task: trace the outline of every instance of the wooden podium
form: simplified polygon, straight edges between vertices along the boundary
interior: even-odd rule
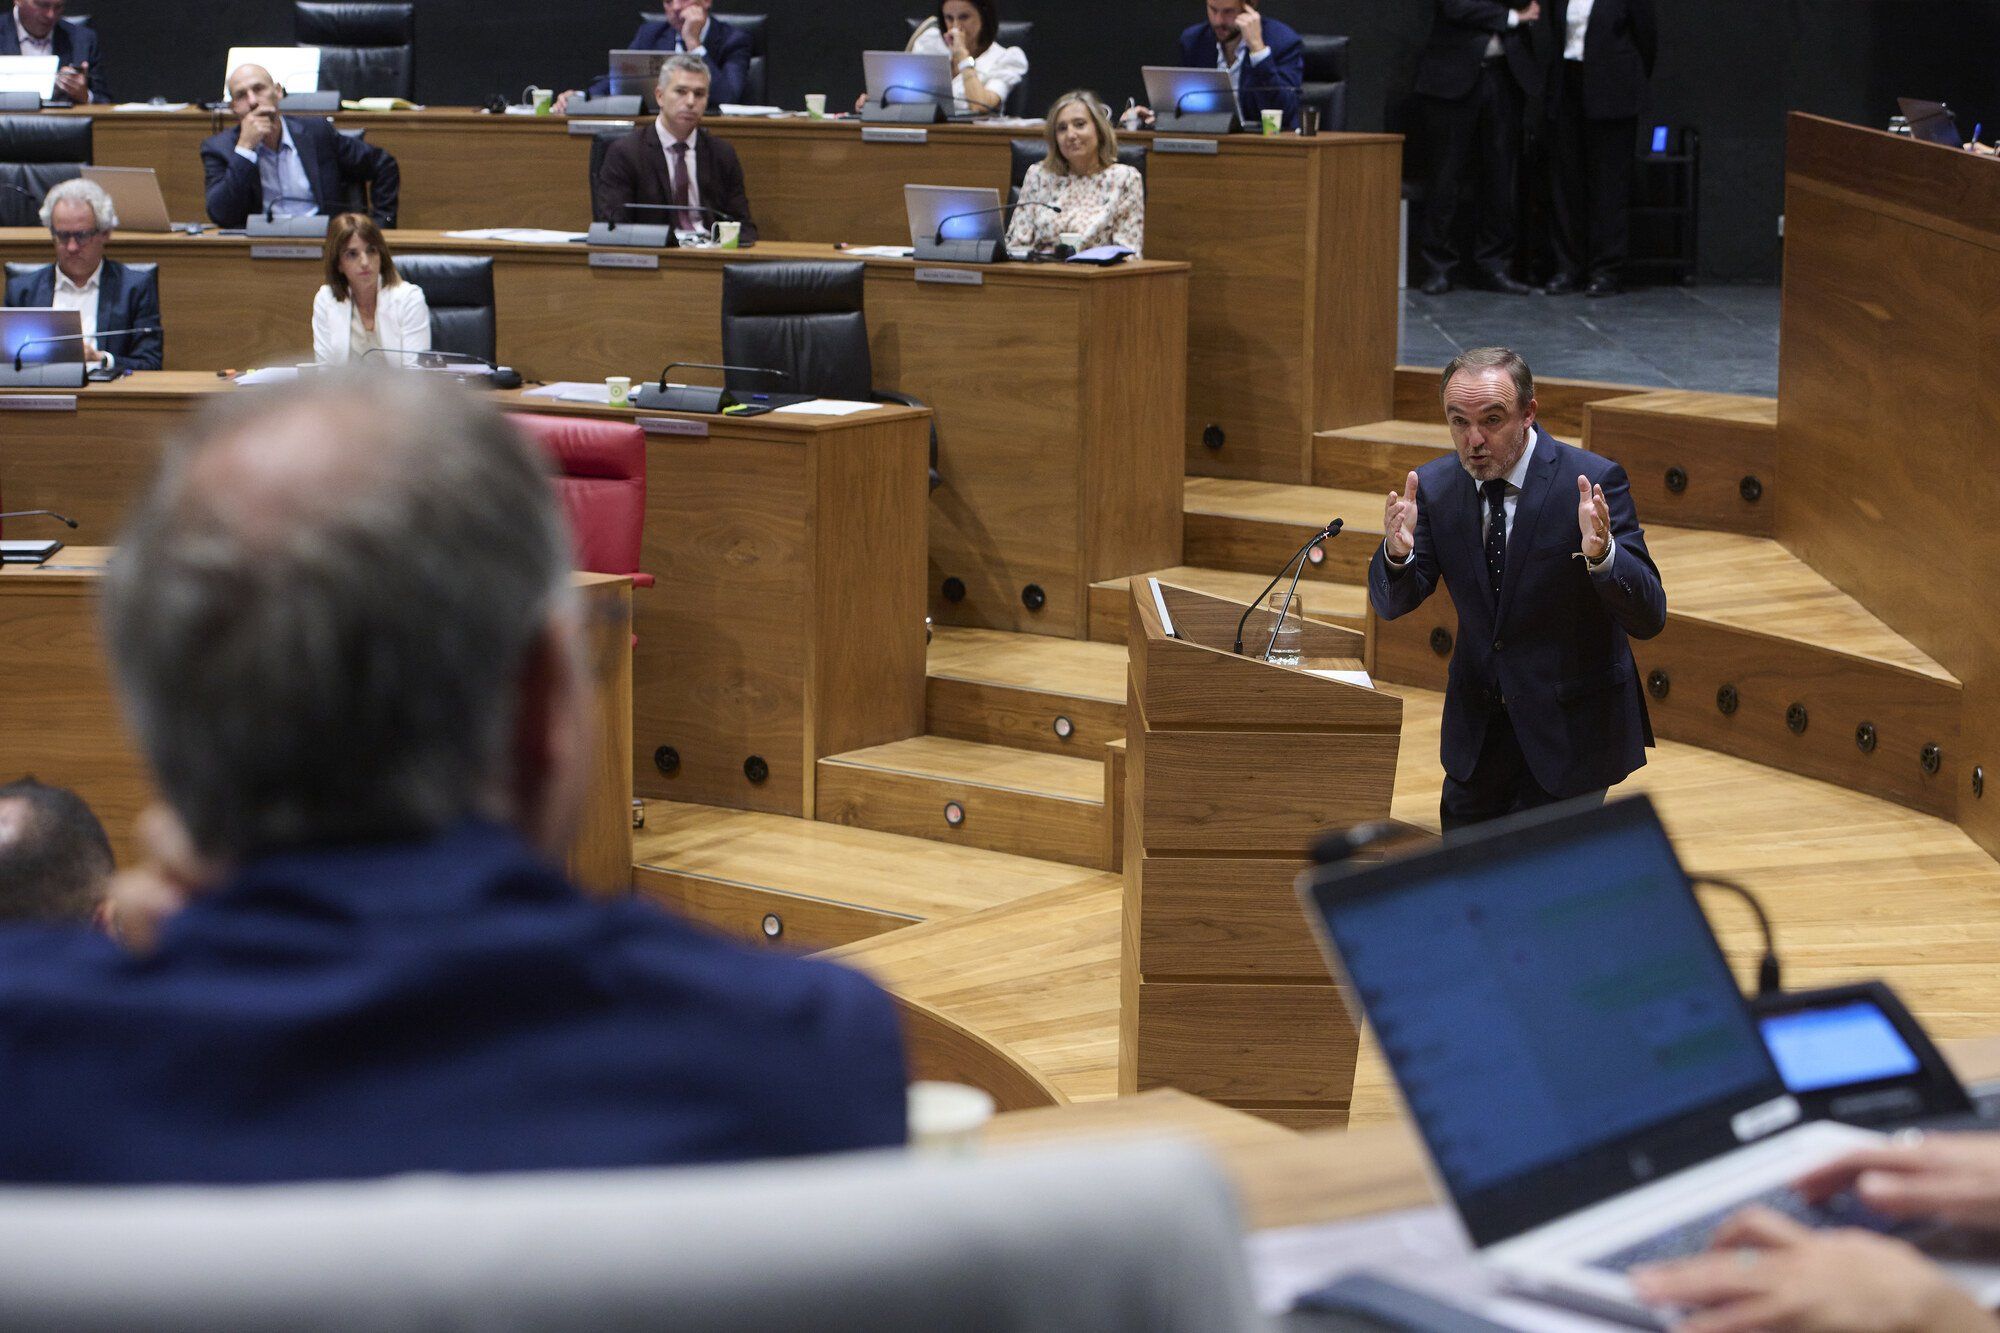
[[[1167,1085],[1298,1128],[1345,1124],[1352,1090],[1358,1035],[1311,935],[1294,884],[1314,835],[1328,828],[1389,817],[1400,736],[1401,700],[1373,689],[1233,654],[1232,643],[1243,605],[1135,577],[1131,592],[1119,1093]],[[1301,647],[1307,668],[1360,669],[1362,634],[1306,620]]]

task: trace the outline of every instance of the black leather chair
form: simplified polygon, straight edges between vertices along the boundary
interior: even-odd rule
[[[1300,92],[1301,106],[1318,105],[1321,113],[1320,127],[1327,131],[1341,131],[1347,128],[1347,106],[1348,36],[1301,34],[1304,50],[1304,69]]]
[[[1012,117],[1025,117],[1039,113],[1028,109],[1032,106],[1030,90],[1033,66],[1032,56],[1029,52],[1034,25],[1033,20],[1011,21],[1002,20],[999,24],[996,40],[1002,45],[1021,48],[1029,57],[1030,71],[1008,95],[1000,113]],[[923,18],[907,18],[906,23],[909,31],[913,34],[922,22]]]
[[[773,388],[845,400],[891,402],[917,407],[924,405],[907,395],[875,389],[864,306],[865,265],[858,261],[778,261],[724,265],[721,310],[722,361],[729,364],[781,370],[788,378],[776,384],[764,377],[727,371],[724,382],[734,391],[761,391]],[[937,430],[933,420],[930,443],[930,486],[939,485]]]
[[[599,132],[593,136],[588,161],[588,180],[592,221],[611,221],[601,202],[601,172],[610,147],[630,131],[620,129]],[[621,222],[626,219],[614,219]],[[652,218],[660,216],[655,213]]]
[[[749,38],[751,45],[751,56],[744,94],[744,101],[753,105],[768,105],[768,15],[711,11],[711,19],[721,21],[744,32]],[[646,18],[654,18],[658,15],[649,13]]]
[[[368,213],[370,209],[370,200],[366,183],[359,181],[346,181],[342,183],[343,197],[343,208],[350,212]],[[338,133],[346,137],[358,140],[365,140],[366,129],[338,129]]]
[[[320,87],[337,90],[345,97],[397,97],[414,100],[415,3],[342,0],[295,0],[295,35],[298,45],[321,48]]]
[[[395,260],[400,277],[422,288],[429,308],[433,349],[478,357],[490,363],[497,361],[493,258],[437,254],[408,254]]]
[[[57,183],[80,176],[82,167],[93,163],[92,119],[80,116],[0,115],[0,183],[13,188],[0,189],[0,226],[40,226],[38,213],[43,196]]]
[[[1009,204],[1016,202],[1030,167],[1045,160],[1048,152],[1046,140],[1042,138],[1015,138],[1010,141],[1011,159]],[[1145,144],[1123,144],[1116,150],[1119,163],[1135,167],[1144,183],[1146,177],[1148,153]]]

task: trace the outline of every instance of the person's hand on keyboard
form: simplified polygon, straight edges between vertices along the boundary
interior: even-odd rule
[[[1650,1305],[1686,1310],[1686,1317],[1672,1325],[1680,1333],[1959,1333],[1995,1333],[2000,1324],[1909,1244],[1861,1229],[1813,1230],[1770,1209],[1750,1208],[1735,1215],[1716,1232],[1710,1252],[1673,1263],[1631,1270],[1635,1293]]]
[[[2000,1133],[1936,1133],[1909,1135],[1882,1146],[1860,1150],[1812,1172],[1797,1182],[1797,1189],[1808,1202],[1817,1203],[1850,1190],[1858,1200],[1876,1212],[1895,1220],[1925,1220],[2000,1234]]]

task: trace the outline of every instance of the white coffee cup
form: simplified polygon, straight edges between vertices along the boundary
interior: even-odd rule
[[[1261,112],[1263,135],[1276,135],[1281,132],[1283,123],[1284,113],[1281,109],[1266,109]]]
[[[807,113],[811,119],[820,119],[824,117],[826,104],[826,95],[822,93],[810,93],[805,95],[805,102]]]
[[[722,249],[738,249],[740,240],[741,223],[734,221],[718,221],[715,225],[715,234],[716,244]]]
[[[551,114],[555,94],[553,90],[533,87],[529,89],[529,99],[535,115],[547,115]]]
[[[1073,252],[1082,250],[1087,236],[1083,233],[1068,232],[1059,234],[1060,244]]]
[[[980,1132],[995,1114],[995,1102],[989,1094],[971,1086],[951,1082],[920,1080],[909,1085],[907,1093],[907,1116],[911,1148],[951,1156],[969,1156],[976,1147]]]
[[[609,406],[621,408],[629,405],[631,382],[630,376],[609,376],[605,381],[608,393]]]

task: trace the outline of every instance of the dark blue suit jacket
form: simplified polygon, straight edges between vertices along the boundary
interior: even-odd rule
[[[709,106],[713,113],[724,102],[743,103],[752,55],[750,35],[712,16],[704,40],[704,59],[711,71]],[[679,31],[665,19],[645,21],[625,49],[670,51],[678,48]],[[609,73],[602,73],[589,84],[586,90],[591,97],[605,96],[610,90]]]
[[[161,325],[156,266],[146,265],[136,269],[106,258],[101,268],[97,327],[107,330]],[[118,370],[160,370],[163,366],[163,333],[114,336],[97,339],[100,349],[114,355]],[[53,305],[56,276],[54,263],[18,277],[8,277],[5,304],[9,307],[45,307]]]
[[[1238,95],[1246,125],[1256,122],[1264,109],[1284,109],[1286,129],[1297,129],[1299,100],[1297,95],[1304,76],[1304,47],[1298,33],[1287,24],[1268,17],[1263,20],[1263,38],[1271,53],[1266,60],[1253,64],[1246,59]],[[1180,37],[1182,66],[1190,68],[1216,68],[1220,47],[1209,25],[1200,23],[1187,28]]]
[[[370,182],[370,214],[384,230],[395,228],[401,174],[395,158],[385,150],[337,132],[332,122],[320,117],[284,117],[322,215],[345,212],[344,189],[347,182]],[[205,140],[201,148],[208,215],[219,227],[245,227],[249,215],[266,207],[258,165],[236,153],[239,131],[234,126]]]
[[[1503,703],[1535,780],[1554,796],[1567,797],[1610,786],[1643,764],[1653,731],[1627,637],[1652,638],[1664,628],[1667,604],[1657,569],[1649,555],[1622,467],[1608,460],[1556,441],[1539,431],[1518,504],[1497,605],[1490,591],[1483,550],[1481,492],[1453,453],[1419,469],[1419,515],[1412,561],[1400,569],[1390,566],[1379,544],[1370,565],[1369,596],[1377,615],[1391,620],[1418,607],[1442,579],[1450,592],[1459,620],[1446,697],[1441,748],[1444,767],[1456,780],[1468,780],[1480,753],[1488,719]],[[1576,479],[1580,474],[1604,489],[1618,551],[1608,570],[1593,576],[1580,558]]]
[[[67,19],[58,21],[51,35],[52,51],[61,65],[73,67],[88,63],[86,78],[92,103],[112,102],[104,79],[97,35],[92,29]],[[9,4],[0,8],[0,55],[19,55],[20,50]]]
[[[155,955],[135,959],[91,933],[22,926],[0,931],[0,1064],[9,1074],[0,1102],[0,1178],[9,1181],[231,1183],[369,1177],[420,1170],[475,1172],[703,1163],[895,1145],[905,1138],[905,1077],[897,1019],[889,998],[856,972],[751,949],[708,935],[636,898],[587,899],[508,831],[473,822],[431,840],[284,854],[260,860],[168,923]]]

